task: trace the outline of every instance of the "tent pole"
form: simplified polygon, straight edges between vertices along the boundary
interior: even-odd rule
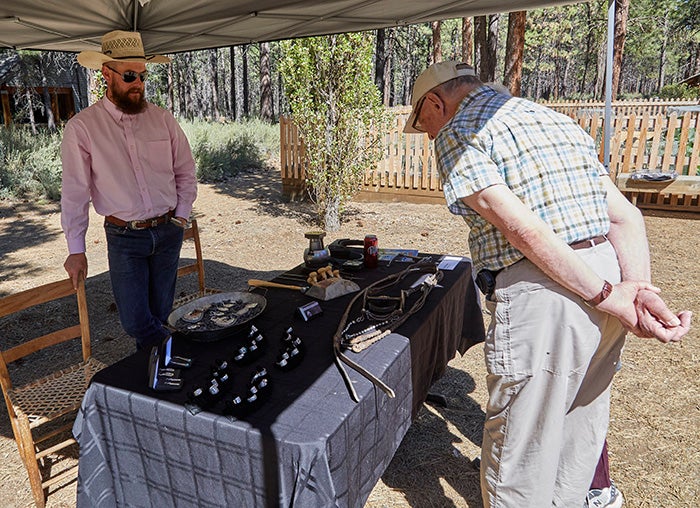
[[[138,31],[138,17],[139,1],[137,0],[133,0],[133,14],[132,31]]]
[[[615,0],[610,0],[608,10],[606,67],[605,92],[605,110],[603,143],[604,145],[604,158],[603,163],[608,172],[610,171],[610,148],[612,125],[612,90],[613,58],[614,37],[615,15]]]

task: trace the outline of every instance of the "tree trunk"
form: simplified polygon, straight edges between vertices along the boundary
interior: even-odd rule
[[[185,71],[182,67],[183,60],[178,58],[177,65],[175,68],[176,74],[176,79],[178,91],[178,114],[187,118],[187,110],[185,81]]]
[[[386,29],[382,28],[378,29],[376,34],[375,55],[375,70],[374,81],[379,91],[381,100],[384,105],[387,106],[385,91],[385,70],[387,61],[386,40]]]
[[[211,98],[210,109],[213,121],[217,121],[221,117],[218,102],[218,57],[217,59],[218,50],[214,48],[209,50],[209,65],[211,72]]]
[[[250,110],[249,105],[249,96],[248,73],[248,57],[249,49],[250,45],[246,44],[243,48],[242,61],[242,73],[243,95],[243,116],[248,119]]]
[[[597,69],[594,92],[594,99],[599,100],[603,99],[603,94],[605,79],[606,65],[607,43],[606,39],[604,38],[598,46],[598,52]]]
[[[657,91],[660,91],[663,87],[665,83],[665,68],[666,64],[668,40],[668,31],[669,13],[667,10],[664,15],[663,22],[663,29],[662,36],[661,49],[659,57],[659,71],[658,76]]]
[[[474,66],[479,76],[481,74],[483,55],[486,50],[481,46],[485,46],[487,37],[487,18],[484,16],[476,16],[474,19]]]
[[[614,46],[613,53],[612,97],[615,101],[619,89],[622,61],[627,28],[627,23],[629,11],[629,0],[615,0]]]
[[[594,30],[592,20],[592,16],[590,4],[586,2],[585,6],[588,31],[586,38],[584,57],[583,70],[581,80],[579,86],[579,94],[582,95],[586,92],[586,87],[589,85],[588,80],[588,70],[591,64],[591,60],[590,56],[592,52],[594,43]]]
[[[474,49],[473,38],[473,28],[471,18],[466,17],[462,19],[462,54],[461,58],[463,62],[473,66],[473,56]]]
[[[185,67],[184,72],[187,77],[184,81],[184,101],[186,110],[186,118],[190,119],[194,118],[193,104],[192,89],[193,78],[192,74],[192,55],[190,51],[185,54]]]
[[[39,55],[38,64],[43,90],[42,95],[44,108],[46,113],[47,121],[47,127],[49,131],[53,132],[56,130],[56,126],[53,108],[52,109],[51,99],[48,88],[48,81],[46,76],[44,63],[43,60],[43,53]]]
[[[432,63],[442,62],[442,55],[441,32],[441,21],[435,21],[431,22],[432,34]]]
[[[508,30],[504,68],[504,79],[503,84],[510,89],[512,95],[517,96],[521,96],[522,69],[525,38],[526,11],[510,12],[508,18]]]
[[[230,81],[231,85],[230,94],[230,106],[231,118],[236,121],[237,117],[236,84],[235,57],[235,49],[234,45],[229,47],[230,57],[230,67],[231,77]]]
[[[481,81],[486,82],[494,81],[495,77],[497,43],[498,39],[498,26],[499,14],[492,14],[487,17],[483,16],[475,17],[475,44],[479,49],[479,77]]]
[[[35,136],[37,133],[36,123],[34,113],[34,109],[31,90],[28,86],[25,89],[25,99],[27,104],[28,112],[28,116],[32,132]]]
[[[401,88],[400,104],[410,104],[413,84],[415,80],[414,72],[413,59],[406,57],[402,65],[403,69]],[[415,41],[415,27],[409,26],[407,30],[405,49],[406,55],[412,55],[414,51]]]
[[[498,43],[498,25],[500,17],[500,14],[493,14],[488,16],[488,32],[487,47],[488,49],[486,62],[488,64],[486,68],[487,74],[486,81],[495,81],[495,75]]]
[[[384,75],[383,80],[384,84],[383,91],[383,102],[384,106],[389,107],[395,105],[392,89],[393,47],[394,49],[395,29],[391,29],[389,29],[389,36],[387,41],[386,58],[384,69]]]
[[[328,198],[326,204],[324,215],[324,229],[329,232],[334,232],[340,230],[340,213],[339,209],[340,205],[340,197],[335,197],[333,198]]]
[[[272,91],[270,71],[270,47],[269,42],[263,42],[260,45],[260,100],[261,107],[260,116],[264,122],[271,123],[274,121],[274,116],[272,102]]]
[[[175,114],[174,89],[174,61],[173,64],[167,66],[167,107],[169,111],[173,114]]]

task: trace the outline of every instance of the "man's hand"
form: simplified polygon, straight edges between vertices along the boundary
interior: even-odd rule
[[[635,303],[638,321],[636,328],[631,331],[641,338],[655,338],[664,343],[680,341],[689,331],[692,312],[684,310],[677,315],[671,311],[657,293],[643,289],[638,292]]]
[[[87,258],[85,253],[77,253],[75,254],[70,254],[64,263],[64,268],[73,282],[74,290],[75,288],[77,291],[79,280],[87,278],[88,266]]]
[[[618,318],[625,327],[630,331],[637,334],[639,318],[635,306],[635,301],[640,291],[644,291],[653,295],[661,291],[660,289],[647,282],[641,281],[623,281],[613,286],[613,290],[608,297],[595,308]]]

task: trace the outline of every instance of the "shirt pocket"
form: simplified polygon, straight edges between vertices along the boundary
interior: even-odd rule
[[[144,142],[144,151],[141,156],[146,170],[156,173],[167,174],[172,173],[173,163],[170,139],[164,139],[162,140],[150,140]]]

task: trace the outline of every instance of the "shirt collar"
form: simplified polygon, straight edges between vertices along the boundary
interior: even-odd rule
[[[106,111],[113,117],[116,122],[120,122],[125,114],[122,111],[118,109],[116,105],[105,95],[101,100]]]
[[[486,85],[481,85],[468,93],[462,101],[459,107],[458,106],[458,111],[468,107],[479,99],[486,96],[491,95],[495,95],[499,93],[492,88]]]
[[[457,108],[454,116],[441,128],[436,137],[437,138],[447,128],[452,124],[456,116],[462,111],[481,98],[498,94],[499,92],[484,84],[482,84],[468,93],[462,100]]]

